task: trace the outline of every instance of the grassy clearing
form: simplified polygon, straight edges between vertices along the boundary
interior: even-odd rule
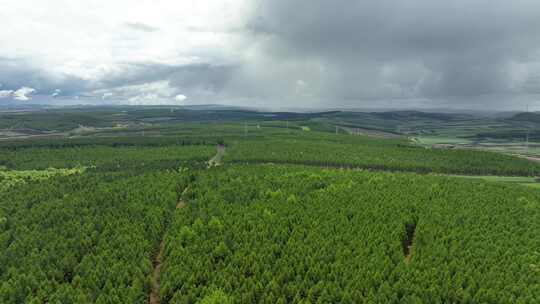
[[[87,169],[84,167],[79,167],[64,169],[49,168],[45,170],[6,170],[2,167],[0,170],[0,192],[5,191],[13,187],[30,182],[44,180],[56,176],[65,176],[77,174],[81,174]]]
[[[434,136],[436,137],[428,136],[419,136],[421,137],[416,137],[418,143],[425,145],[446,144],[470,144],[471,142],[469,139],[453,137],[440,137]]]
[[[501,176],[474,176],[456,175],[452,176],[471,179],[478,179],[490,182],[500,182],[505,183],[518,184],[540,189],[540,183],[536,181],[535,177],[523,177]]]

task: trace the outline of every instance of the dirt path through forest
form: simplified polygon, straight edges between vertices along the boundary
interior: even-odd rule
[[[531,156],[519,155],[521,157],[534,162],[540,162],[540,157]]]
[[[416,221],[412,223],[407,223],[405,226],[405,230],[406,234],[404,239],[402,241],[403,251],[405,258],[405,263],[409,263],[411,259],[412,253],[412,249],[415,236],[417,222],[416,224]]]
[[[225,153],[225,146],[223,145],[217,145],[217,151],[214,157],[208,161],[208,166],[209,168],[213,166],[218,166],[222,164],[222,159]]]
[[[164,246],[164,241],[162,238],[159,248],[159,252],[157,256],[155,258],[153,262],[154,268],[152,275],[151,285],[151,289],[149,297],[149,304],[158,304],[160,303],[159,292],[159,284],[161,268],[161,263]]]
[[[159,292],[160,286],[160,279],[162,260],[164,248],[164,239],[165,233],[164,233],[161,240],[159,247],[159,251],[157,255],[153,261],[153,269],[151,283],[151,288],[148,303],[151,304],[159,304],[160,302]],[[176,209],[184,208],[185,204],[183,200],[178,200],[176,205]]]
[[[151,288],[150,293],[148,299],[148,304],[159,304],[160,302],[159,292],[160,286],[160,279],[161,269],[164,247],[164,241],[166,232],[164,232],[159,246],[159,250],[157,255],[153,260],[153,269],[151,283]],[[217,150],[215,156],[211,158],[208,162],[208,168],[221,165],[223,156],[225,153],[225,145],[218,145]],[[176,209],[184,208],[185,204],[183,200],[179,199],[176,205]],[[188,188],[189,186],[184,189],[184,193]]]

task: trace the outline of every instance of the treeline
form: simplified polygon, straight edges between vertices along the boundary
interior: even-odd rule
[[[150,275],[153,269],[152,260],[179,196],[185,185],[186,179],[183,174],[175,171],[134,175],[120,172],[112,173],[87,173],[80,175],[54,177],[34,183],[23,184],[5,191],[0,191],[0,303],[145,303],[150,285]]]
[[[198,162],[203,163],[209,159],[215,152],[215,147],[203,145],[187,146],[173,146],[154,147],[140,146],[131,147],[127,146],[121,147],[96,146],[66,147],[61,149],[44,147],[10,151],[0,149],[0,165],[13,170],[41,170],[49,168],[71,168],[83,166],[88,167],[96,167],[92,170],[103,171],[116,171],[135,170],[141,172],[152,170],[158,170],[173,169]]]
[[[159,147],[175,145],[183,146],[190,145],[215,145],[221,139],[208,137],[200,138],[191,138],[185,135],[185,138],[173,136],[159,137],[128,136],[100,137],[89,137],[63,138],[44,138],[24,139],[4,141],[0,143],[0,150],[10,150],[14,151],[23,149],[34,148],[43,148],[58,149],[78,147],[97,146],[120,147],[132,147],[136,146],[145,147]]]
[[[167,234],[160,292],[164,303],[280,303],[540,303],[540,256],[537,250],[540,244],[540,192],[523,187],[454,178],[423,176],[407,173],[383,173],[332,170],[276,165],[228,166],[199,174],[195,182],[182,196],[188,205],[175,213],[174,220]],[[403,240],[413,238],[409,257],[404,256]],[[414,225],[414,235],[408,235]]]
[[[238,141],[227,150],[225,161],[241,163],[286,163],[335,167],[347,167],[394,171],[406,171],[422,173],[441,173],[475,175],[535,176],[540,174],[540,164],[523,159],[492,152],[475,151],[471,150],[428,149],[411,145],[398,140],[392,140],[337,136],[336,139],[299,137],[295,138],[291,137],[286,139],[271,139],[263,141],[250,140],[246,141]]]

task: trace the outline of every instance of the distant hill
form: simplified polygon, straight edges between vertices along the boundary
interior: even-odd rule
[[[532,122],[536,123],[540,123],[540,112],[521,112],[523,113],[519,113],[511,117],[510,120],[517,121]]]
[[[200,105],[187,105],[181,106],[182,108],[190,110],[207,110],[205,111],[212,110],[253,110],[247,107],[233,106],[226,105],[212,104],[202,104]]]
[[[0,103],[0,112],[25,112],[40,111],[45,109],[48,108],[47,106],[35,104],[12,103],[11,103]]]
[[[390,112],[381,112],[369,113],[375,116],[382,119],[401,120],[434,120],[447,121],[459,119],[469,119],[473,117],[465,114],[441,113],[434,113],[418,111],[392,111]]]

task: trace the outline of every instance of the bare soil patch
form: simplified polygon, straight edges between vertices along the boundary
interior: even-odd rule
[[[213,166],[218,166],[222,164],[222,159],[225,153],[225,146],[223,145],[218,145],[217,148],[216,154],[213,158],[208,161],[208,168],[212,167]]]

